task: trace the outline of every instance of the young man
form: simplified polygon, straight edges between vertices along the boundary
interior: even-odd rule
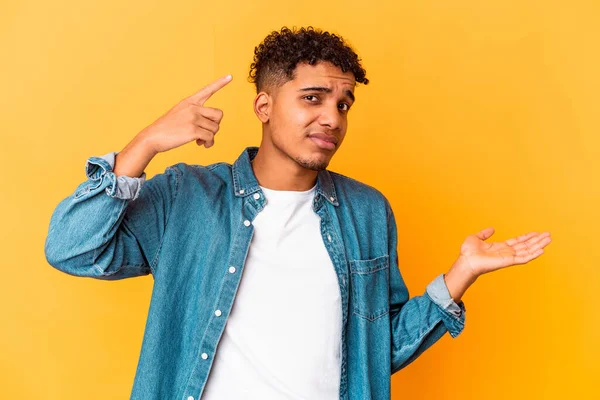
[[[389,203],[381,193],[366,185],[325,169],[345,137],[348,112],[355,100],[355,83],[368,83],[356,53],[336,35],[312,29],[284,30],[270,34],[256,49],[250,75],[258,88],[253,108],[263,127],[261,147],[245,149],[234,164],[219,163],[208,166],[177,164],[146,182],[144,170],[155,155],[192,141],[211,148],[224,113],[203,103],[232,79],[223,77],[181,102],[141,132],[120,152],[87,160],[87,180],[58,205],[52,217],[45,249],[48,263],[69,274],[111,280],[153,274],[154,286],[144,339],[131,397],[137,399],[390,399],[390,375],[410,363],[448,331],[454,338],[462,331],[466,315],[461,296],[480,274],[535,259],[550,241],[549,233],[532,233],[500,243],[484,242],[494,233],[491,227],[467,238],[449,272],[434,279],[423,295],[411,298],[398,269],[396,223]]]

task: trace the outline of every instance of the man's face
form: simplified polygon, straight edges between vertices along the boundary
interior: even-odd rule
[[[294,79],[272,90],[272,103],[268,124],[268,133],[275,149],[287,156],[306,169],[317,170],[325,169],[344,139],[347,127],[347,114],[354,101],[355,78],[351,72],[344,72],[339,68],[328,62],[321,62],[314,65],[300,64],[296,67]]]

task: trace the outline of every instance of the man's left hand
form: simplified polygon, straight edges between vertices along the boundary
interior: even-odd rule
[[[460,251],[460,255],[450,270],[444,277],[448,289],[454,301],[458,303],[469,286],[473,284],[478,277],[486,273],[514,265],[524,264],[538,257],[544,253],[543,249],[551,242],[550,232],[532,232],[501,242],[484,242],[494,234],[494,228],[489,227],[476,234],[468,236],[462,245]]]

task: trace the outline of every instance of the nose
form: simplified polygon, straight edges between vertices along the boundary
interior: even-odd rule
[[[321,113],[318,120],[319,124],[323,126],[327,126],[331,130],[336,130],[340,128],[343,122],[343,118],[340,112],[337,107],[337,104],[330,106],[332,105],[327,105],[322,108]]]

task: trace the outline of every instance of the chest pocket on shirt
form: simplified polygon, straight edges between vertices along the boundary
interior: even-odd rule
[[[374,259],[366,260],[350,260],[349,263],[351,275],[353,312],[359,316],[371,321],[375,320],[389,312],[389,256],[385,255]]]

